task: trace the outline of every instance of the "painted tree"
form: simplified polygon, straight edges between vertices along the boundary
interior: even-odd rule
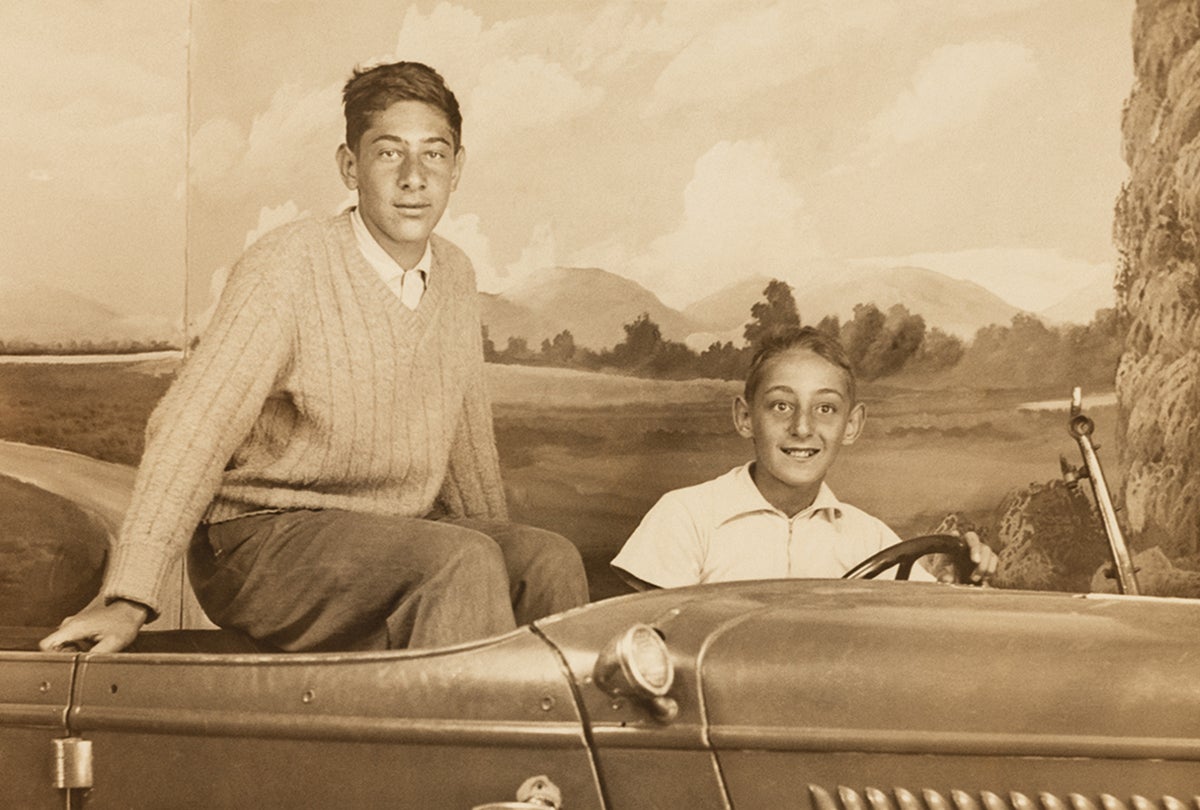
[[[752,320],[745,325],[743,334],[746,344],[755,348],[760,345],[764,337],[779,329],[800,325],[800,317],[791,287],[784,281],[774,279],[769,282],[763,292],[764,300],[754,303],[751,309]]]
[[[543,339],[541,346],[541,357],[542,361],[554,366],[566,366],[571,364],[576,358],[577,349],[573,335],[569,330],[562,330],[552,339]]]
[[[1122,499],[1136,548],[1158,546],[1172,558],[1200,552],[1200,260],[1197,243],[1200,206],[1200,13],[1194,0],[1138,0],[1133,21],[1134,84],[1123,118],[1124,157],[1131,174],[1117,202],[1114,232],[1121,259],[1117,282],[1118,302],[1128,325],[1117,375]]]

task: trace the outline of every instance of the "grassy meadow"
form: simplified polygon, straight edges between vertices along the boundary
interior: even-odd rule
[[[625,591],[607,564],[644,513],[664,491],[715,476],[749,459],[752,447],[733,432],[729,412],[738,384],[711,380],[655,381],[561,369],[490,365],[486,377],[494,398],[497,436],[514,518],[562,532],[579,546],[587,566],[594,599]],[[1021,402],[1068,398],[1071,390],[937,389],[926,385],[919,390],[868,384],[862,392],[869,411],[864,438],[844,452],[830,482],[839,496],[879,516],[904,537],[927,532],[951,511],[983,523],[1010,490],[1059,477],[1059,454],[1078,464],[1078,453],[1066,429],[1065,411],[1019,411]],[[169,381],[170,366],[156,362],[147,364],[63,365],[0,365],[0,438],[72,450],[108,461],[133,464],[141,454],[144,421]],[[1113,448],[1114,407],[1087,408],[1098,423],[1098,441]],[[1102,451],[1113,484],[1115,457]],[[0,489],[0,511],[12,509]],[[1106,391],[1085,391],[1085,403]]]

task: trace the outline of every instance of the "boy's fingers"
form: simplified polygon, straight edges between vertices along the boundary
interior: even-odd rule
[[[991,578],[996,572],[998,565],[998,558],[993,552],[984,555],[976,569],[974,577],[977,581],[985,582]]]
[[[44,651],[67,651],[70,647],[74,645],[68,634],[59,631],[55,631],[41,640],[39,643],[39,648]]]
[[[99,638],[99,634],[86,622],[74,622],[75,617],[69,617],[53,632],[39,642],[39,648],[44,651],[65,652],[73,652],[90,649]]]

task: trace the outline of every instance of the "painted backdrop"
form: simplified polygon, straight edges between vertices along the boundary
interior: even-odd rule
[[[465,249],[477,268],[487,327],[499,359],[489,370],[510,497],[519,516],[566,532],[585,550],[596,596],[618,590],[604,564],[658,493],[726,470],[749,452],[728,428],[729,380],[633,378],[578,364],[543,362],[565,330],[576,349],[601,353],[619,343],[641,314],[692,351],[741,342],[743,326],[771,278],[790,284],[802,321],[855,318],[855,305],[902,306],[958,345],[963,361],[881,377],[866,388],[872,426],[834,479],[840,494],[885,518],[903,533],[923,531],[952,509],[987,517],[1010,489],[1057,475],[1057,454],[1072,451],[1053,404],[1079,374],[1092,380],[1100,404],[1111,390],[1111,368],[1066,369],[1046,377],[1044,352],[1011,365],[1013,340],[1067,351],[1098,311],[1114,305],[1113,205],[1127,173],[1120,151],[1121,108],[1132,86],[1131,0],[628,0],[461,0],[438,2],[188,0],[58,1],[0,6],[0,189],[0,343],[6,356],[41,353],[40,363],[4,367],[0,422],[4,440],[61,448],[127,467],[137,462],[142,424],[185,345],[201,332],[232,262],[260,234],[295,217],[325,215],[353,201],[335,173],[334,152],[342,137],[340,89],[354,65],[399,58],[425,61],[441,71],[463,104],[466,169],[439,231]],[[61,355],[166,350],[95,373],[63,364]],[[1004,374],[969,351],[985,345],[1006,347]],[[0,473],[31,481],[26,469],[0,452]]]

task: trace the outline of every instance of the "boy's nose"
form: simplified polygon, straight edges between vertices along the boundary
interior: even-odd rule
[[[811,431],[811,424],[807,414],[801,410],[797,410],[791,424],[791,430],[794,435],[802,437],[808,435]]]
[[[402,166],[399,178],[400,184],[403,189],[424,189],[426,182],[424,170],[419,160],[413,159],[407,159]]]

